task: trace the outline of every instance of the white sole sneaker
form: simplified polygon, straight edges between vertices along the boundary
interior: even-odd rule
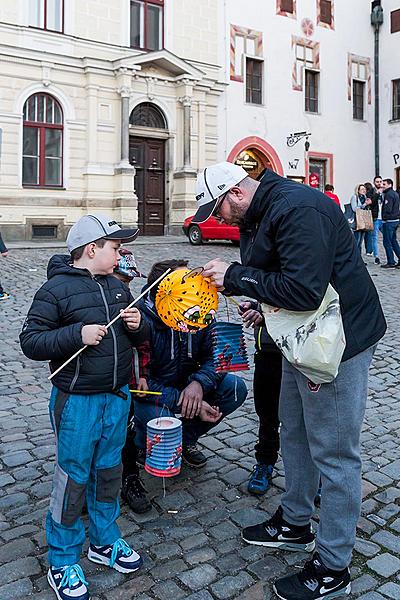
[[[341,597],[341,596],[348,595],[351,593],[351,583],[349,583],[346,587],[341,590],[335,591],[326,595],[320,596],[314,599],[315,600],[330,600]],[[278,593],[276,589],[275,584],[273,584],[273,590],[276,596],[282,600],[286,600],[288,599],[283,596],[282,596]]]
[[[97,553],[89,546],[88,553],[88,559],[97,564],[101,564],[106,566],[110,566],[110,559],[102,555]],[[140,568],[143,563],[141,556],[135,564],[136,566],[132,568],[126,568],[122,566],[115,562],[112,568],[116,570],[121,573],[127,574],[132,573],[136,571]]]
[[[49,584],[49,585],[53,590],[58,600],[63,600],[59,594],[58,589],[57,591],[57,586],[52,576],[50,568],[47,573],[47,580]],[[91,598],[89,595],[88,600],[91,600]]]

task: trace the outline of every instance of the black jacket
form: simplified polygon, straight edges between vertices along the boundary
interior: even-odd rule
[[[149,325],[150,357],[149,376],[147,380],[150,391],[163,391],[162,402],[171,408],[175,406],[183,389],[192,381],[196,381],[201,384],[204,394],[214,393],[223,376],[216,373],[213,362],[213,348],[212,331],[214,323],[193,334],[175,331],[163,323],[157,314],[152,299],[149,294],[138,305]],[[146,402],[154,402],[154,396],[139,400]]]
[[[377,293],[354,241],[354,237],[340,208],[334,202],[326,202],[326,197],[320,192],[309,187],[281,177],[268,170],[262,179],[246,214],[245,227],[249,233],[241,242],[242,265],[235,263],[228,268],[223,282],[227,292],[250,297],[274,306],[294,311],[314,311],[319,307],[330,282],[339,294],[347,346],[342,360],[348,359],[376,343],[386,332],[386,324]]]
[[[89,324],[105,325],[132,301],[132,297],[127,286],[111,275],[93,277],[88,270],[71,267],[69,256],[54,255],[50,260],[48,267],[48,280],[36,293],[20,335],[21,348],[27,357],[38,361],[49,360],[52,372],[83,346],[81,332],[83,326]],[[136,345],[147,339],[148,327],[143,320],[137,332],[129,332],[122,319],[117,319],[99,345],[88,347],[52,379],[53,384],[64,392],[78,394],[88,394],[112,392],[129,383],[132,370],[132,345]]]
[[[1,233],[0,234],[0,254],[7,252],[7,248],[2,238]]]
[[[387,221],[400,219],[400,200],[399,195],[396,191],[391,188],[389,188],[383,191],[384,199],[382,209],[382,220]]]

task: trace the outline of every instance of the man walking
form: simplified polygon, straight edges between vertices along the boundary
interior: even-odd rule
[[[383,243],[386,252],[387,262],[382,268],[391,268],[400,267],[400,246],[397,240],[397,230],[400,219],[400,202],[399,195],[393,188],[393,180],[388,178],[383,180],[383,190],[382,221]],[[397,258],[397,265],[395,259],[395,254]]]
[[[346,340],[346,346],[337,377],[330,383],[316,385],[284,359],[279,413],[281,424],[281,446],[285,470],[286,486],[279,509],[270,519],[261,524],[245,528],[242,535],[248,543],[290,550],[317,551],[301,571],[279,579],[274,583],[274,590],[283,600],[310,600],[332,598],[351,591],[349,567],[361,505],[361,476],[360,435],[367,397],[368,371],[376,343],[385,333],[386,325],[376,290],[364,265],[342,211],[318,191],[266,171],[260,182],[252,180],[243,169],[228,162],[206,168],[198,177],[197,194],[198,210],[192,222],[202,222],[211,215],[227,224],[240,226],[246,234],[241,248],[242,262],[229,265],[216,258],[206,264],[204,275],[211,278],[218,288],[232,294],[244,295],[276,307],[294,311],[314,311],[320,306],[330,282],[339,295]],[[316,541],[310,525],[320,474],[323,488],[318,535]]]
[[[376,175],[373,181],[374,186],[369,194],[367,191],[367,197],[371,198],[372,202],[371,207],[371,211],[374,225],[374,229],[372,232],[372,249],[375,264],[379,265],[381,261],[379,255],[379,233],[382,229],[382,208],[384,196],[383,195],[383,181],[381,175]]]

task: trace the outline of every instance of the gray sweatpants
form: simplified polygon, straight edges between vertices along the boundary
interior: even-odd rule
[[[375,347],[366,350],[341,364],[338,375],[332,383],[316,386],[284,359],[279,411],[281,424],[281,447],[285,471],[286,491],[282,497],[283,518],[295,526],[308,524],[314,511],[314,499],[321,475],[322,493],[319,525],[317,539],[317,549],[325,565],[330,569],[341,570],[349,565],[355,540],[356,528],[361,506],[361,475],[360,434],[366,406],[368,383],[368,372]]]

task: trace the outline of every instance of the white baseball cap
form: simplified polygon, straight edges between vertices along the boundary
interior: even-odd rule
[[[193,223],[201,223],[207,220],[211,215],[219,198],[249,175],[242,167],[226,161],[208,167],[198,175],[196,186],[196,198],[198,209],[192,220]]]
[[[71,228],[66,240],[69,253],[75,249],[95,241],[102,238],[109,240],[116,240],[122,243],[133,241],[139,233],[139,229],[135,228],[123,229],[118,225],[116,221],[103,214],[92,214],[81,217]]]

